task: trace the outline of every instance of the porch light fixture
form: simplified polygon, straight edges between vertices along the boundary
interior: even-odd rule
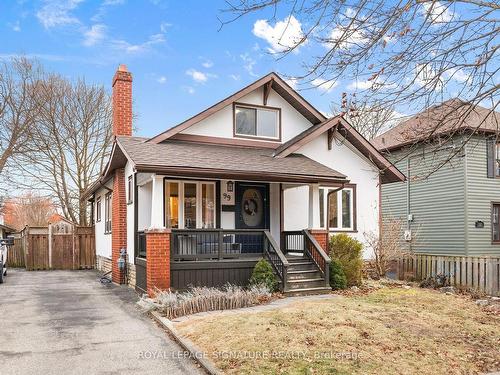
[[[234,182],[232,181],[228,181],[226,185],[227,189],[227,192],[233,192],[234,186]]]

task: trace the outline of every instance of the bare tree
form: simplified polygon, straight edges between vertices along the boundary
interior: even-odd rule
[[[56,213],[56,209],[50,198],[40,196],[29,193],[24,196],[6,199],[1,209],[6,224],[18,230],[23,229],[26,225],[31,226],[47,226],[49,219]]]
[[[18,168],[21,173],[16,178],[16,183],[21,187],[34,184],[55,199],[65,217],[81,225],[88,225],[88,208],[85,201],[81,200],[82,195],[103,169],[109,153],[112,139],[111,134],[111,106],[109,96],[102,86],[88,85],[83,79],[73,83],[57,75],[50,75],[43,80],[37,98],[40,108],[37,126],[28,142],[34,151],[23,156]]]
[[[307,2],[292,0],[228,0],[226,11],[234,16],[222,22],[222,26],[250,13],[267,11],[272,22],[278,14],[287,14],[286,20],[287,25],[276,42],[279,47],[276,57],[281,59],[307,45],[313,52],[305,54],[303,73],[293,78],[312,83],[314,79],[328,87],[335,83],[351,81],[361,102],[366,102],[368,106],[403,107],[408,114],[418,112],[449,97],[461,97],[466,100],[461,104],[464,108],[460,117],[451,119],[444,118],[432,125],[434,129],[426,129],[426,137],[432,137],[439,132],[444,123],[449,139],[462,130],[462,124],[475,114],[475,108],[480,104],[494,111],[499,105],[500,34],[499,27],[500,5],[498,1],[476,0],[399,0],[395,1],[377,0],[342,1],[318,0]],[[466,143],[452,151],[446,162],[462,151]],[[478,130],[487,119],[481,119],[475,123]],[[295,38],[290,37],[289,25],[294,27]],[[297,31],[297,18],[301,29]]]
[[[0,174],[4,171],[5,167],[18,156],[26,154],[30,149],[28,142],[34,126],[38,112],[38,103],[36,99],[36,94],[42,73],[42,69],[36,62],[23,58],[14,58],[7,61],[0,62]]]

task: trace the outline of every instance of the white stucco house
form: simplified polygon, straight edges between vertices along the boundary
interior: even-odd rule
[[[280,279],[283,291],[322,291],[328,284],[327,238],[329,234],[345,232],[363,242],[365,232],[379,232],[381,184],[403,181],[405,177],[340,115],[328,119],[274,73],[268,74],[202,112],[152,138],[132,137],[132,76],[122,64],[113,78],[113,128],[115,139],[110,159],[105,170],[86,195],[92,204],[98,262],[102,269],[113,269],[113,281],[123,283],[127,277],[138,289],[151,292],[156,288],[184,288],[188,285],[219,285],[229,282],[245,284],[257,260],[263,257],[269,260]],[[121,269],[118,265],[121,250],[129,267]],[[364,257],[371,256],[367,246]]]

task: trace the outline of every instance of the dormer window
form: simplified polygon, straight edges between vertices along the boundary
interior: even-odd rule
[[[249,137],[262,138],[274,140],[279,140],[281,136],[280,131],[280,120],[281,114],[279,108],[249,105],[243,104],[234,104],[234,135],[237,137]]]

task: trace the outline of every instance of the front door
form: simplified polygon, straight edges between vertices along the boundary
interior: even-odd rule
[[[242,183],[236,183],[235,220],[235,229],[269,229],[269,184]]]

